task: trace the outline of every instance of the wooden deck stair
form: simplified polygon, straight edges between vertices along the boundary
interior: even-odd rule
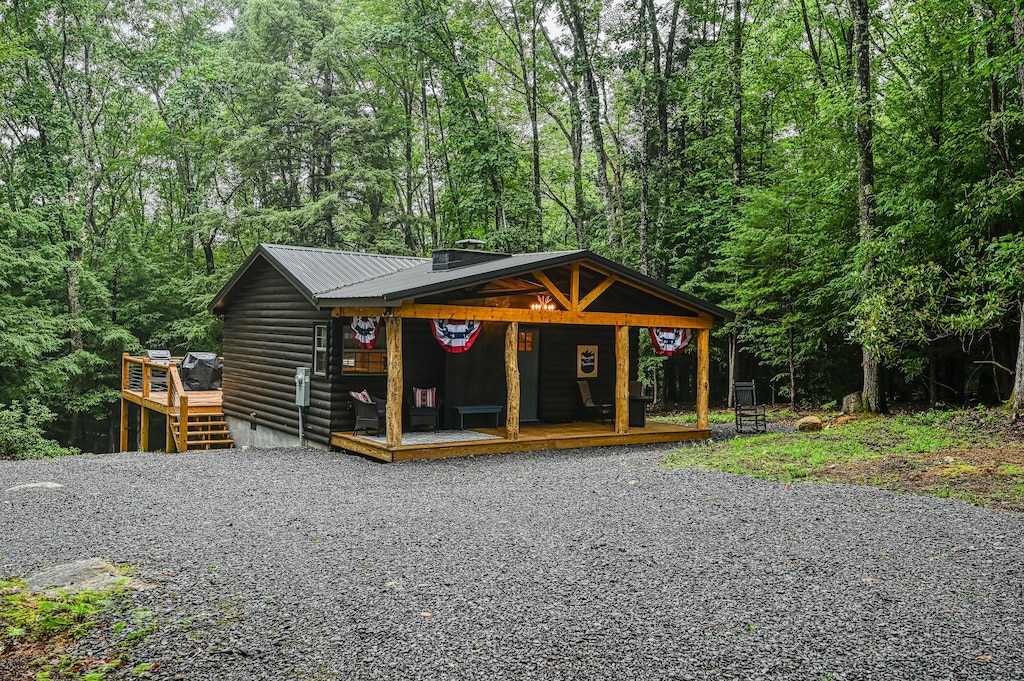
[[[187,417],[187,427],[184,441],[186,450],[206,450],[224,448],[232,448],[234,444],[223,413],[189,413]],[[175,443],[182,442],[180,416],[172,412],[168,416]]]

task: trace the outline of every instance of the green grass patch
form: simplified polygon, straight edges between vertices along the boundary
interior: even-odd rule
[[[710,469],[787,482],[803,480],[847,482],[963,499],[970,503],[1024,511],[1024,445],[1018,440],[1008,439],[985,413],[967,412],[926,412],[921,414],[858,418],[817,432],[770,433],[715,442],[709,441],[676,449],[667,459],[668,466]]]
[[[0,579],[0,649],[6,649],[11,670],[19,667],[27,675],[34,675],[35,681],[103,681],[116,672],[122,676],[125,671],[122,656],[139,638],[151,632],[152,626],[135,622],[134,610],[130,616],[136,626],[127,632],[123,621],[110,628],[120,641],[105,659],[82,658],[71,653],[75,642],[95,628],[104,626],[105,615],[126,609],[126,599],[120,598],[121,592],[117,589],[102,592],[88,591],[76,594],[49,594],[29,593],[23,581],[12,579]],[[133,677],[145,676],[154,665],[142,662],[126,672]]]
[[[650,420],[659,422],[683,424],[696,424],[697,420],[696,413],[688,412],[686,413],[661,415],[650,417]],[[709,423],[722,424],[730,424],[735,421],[735,417],[733,413],[711,412],[709,415]]]

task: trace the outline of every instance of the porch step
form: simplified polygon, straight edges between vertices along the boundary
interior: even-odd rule
[[[188,419],[185,442],[188,450],[200,449],[204,450],[234,447],[234,443],[224,417],[223,413],[200,413],[189,415]],[[181,429],[180,419],[176,415],[170,414],[171,430],[176,442],[180,441]]]

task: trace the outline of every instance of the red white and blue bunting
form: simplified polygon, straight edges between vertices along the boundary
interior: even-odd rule
[[[353,331],[353,336],[360,348],[365,349],[373,349],[378,336],[381,323],[381,317],[377,316],[373,317],[353,317],[351,323],[351,327]]]
[[[692,333],[691,329],[671,328],[651,327],[649,329],[653,345],[655,350],[659,355],[670,356],[677,352],[686,348],[690,342],[692,337]]]
[[[461,353],[469,350],[477,338],[482,327],[482,323],[474,320],[455,320],[433,319],[431,322],[434,335],[437,340],[446,351],[452,353]]]

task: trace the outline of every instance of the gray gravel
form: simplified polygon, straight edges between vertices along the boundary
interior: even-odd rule
[[[92,556],[135,566],[135,574],[155,585],[132,596],[141,620],[159,625],[132,653],[132,662],[159,662],[158,679],[1024,679],[1024,516],[970,507],[960,502],[824,484],[779,484],[719,473],[666,469],[661,463],[668,450],[654,446],[515,454],[387,465],[352,456],[299,449],[79,456],[40,462],[0,462],[0,491],[26,482],[53,481],[65,487],[0,492],[0,574],[24,575],[45,566]]]

